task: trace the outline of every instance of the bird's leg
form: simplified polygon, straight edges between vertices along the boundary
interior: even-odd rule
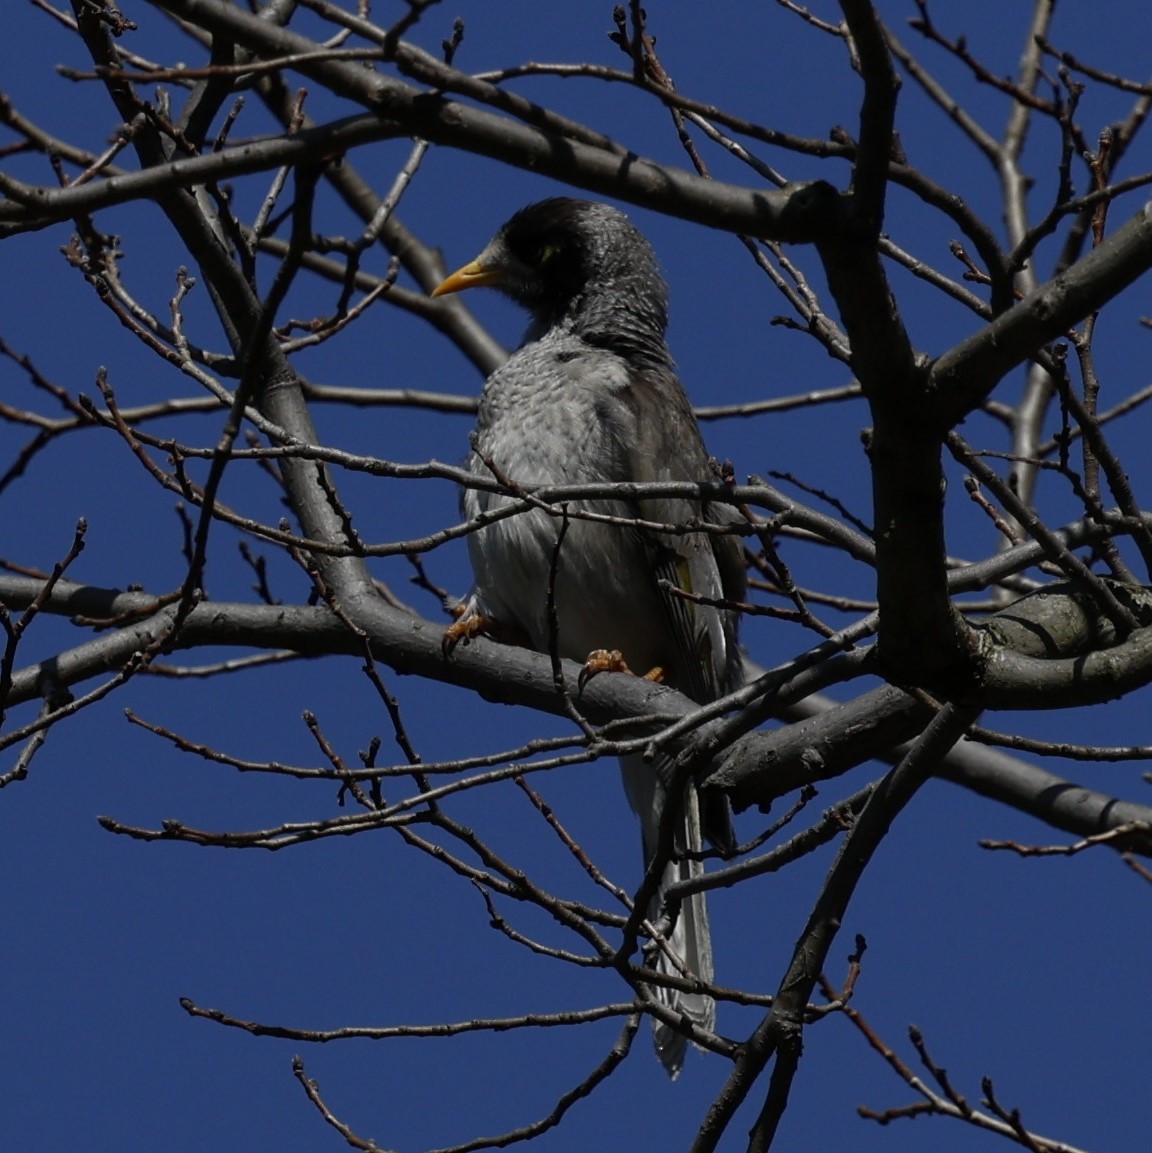
[[[578,677],[578,686],[581,690],[595,676],[602,672],[619,672],[636,675],[626,662],[620,650],[597,649],[589,653]],[[658,684],[665,684],[666,672],[662,666],[657,666],[642,675],[642,679]]]

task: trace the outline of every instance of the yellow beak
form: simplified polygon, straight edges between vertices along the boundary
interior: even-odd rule
[[[432,298],[476,287],[498,286],[505,281],[505,271],[499,266],[485,266],[477,258],[454,272],[442,281],[431,293]]]

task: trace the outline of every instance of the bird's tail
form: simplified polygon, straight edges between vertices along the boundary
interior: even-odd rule
[[[658,972],[679,977],[697,978],[711,984],[714,975],[713,956],[705,893],[698,891],[683,900],[673,925],[656,951],[654,966]],[[660,920],[666,891],[672,884],[703,874],[703,863],[694,857],[704,848],[699,800],[696,788],[690,783],[686,786],[682,809],[674,835],[674,857],[665,866],[658,890],[649,907],[649,918],[654,924]],[[641,820],[645,863],[651,861],[657,849],[664,803],[664,789],[657,770],[638,756],[620,759],[627,798]],[[715,1004],[711,996],[660,986],[653,991],[660,1002],[706,1031],[714,1029]],[[654,1041],[658,1056],[672,1078],[679,1076],[687,1048],[687,1036],[663,1022],[653,1019]]]

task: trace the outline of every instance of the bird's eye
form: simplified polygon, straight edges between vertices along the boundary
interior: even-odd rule
[[[530,255],[532,265],[538,268],[544,267],[556,258],[562,250],[560,244],[544,242],[534,247]]]

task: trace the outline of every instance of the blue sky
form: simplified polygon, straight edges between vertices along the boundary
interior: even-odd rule
[[[332,786],[237,772],[182,753],[124,720],[123,709],[240,757],[316,766],[321,759],[300,715],[309,708],[349,761],[379,733],[391,758],[390,724],[355,661],[328,659],[203,681],[144,679],[52,732],[28,779],[0,792],[0,1148],[39,1153],[82,1141],[88,1149],[291,1153],[343,1146],[304,1098],[289,1068],[298,1052],[338,1116],[382,1147],[414,1152],[502,1131],[541,1116],[613,1043],[614,1022],[569,1032],[307,1045],[232,1032],[183,1013],[180,997],[248,1019],[303,1028],[436,1022],[585,1007],[623,996],[613,977],[555,966],[493,933],[478,894],[384,832],[264,854],[134,842],[102,831],[97,815],[154,828],[168,818],[207,829],[251,829],[339,814]],[[1149,1093],[1149,887],[1109,854],[1030,861],[981,851],[978,839],[1063,840],[1035,822],[943,783],[930,784],[902,816],[861,885],[829,964],[836,982],[857,932],[870,943],[854,1004],[911,1063],[905,1030],[914,1021],[961,1091],[978,1100],[984,1074],[1037,1131],[1088,1148],[1143,1151],[1152,1122]],[[848,374],[805,337],[769,323],[785,306],[734,238],[629,208],[658,251],[672,290],[671,345],[693,400],[729,403],[843,385]],[[4,558],[47,568],[67,550],[77,517],[88,519],[87,548],[69,575],[92,585],[172,589],[184,575],[173,506],[113,435],[89,432],[58,443],[0,498]],[[682,0],[647,5],[663,62],[682,91],[783,130],[816,136],[856,122],[859,87],[836,45],[773,4],[733,2],[717,13]],[[62,226],[0,244],[0,336],[60,386],[92,394],[102,364],[124,405],[192,394],[192,386],[122,331],[59,253],[71,230]],[[855,1116],[857,1104],[881,1109],[913,1099],[844,1019],[813,1026],[778,1149],[991,1150],[996,1140],[942,1119],[878,1127]],[[677,1084],[668,1083],[643,1036],[626,1067],[536,1148],[685,1148],[729,1068],[694,1052]],[[868,476],[859,437],[868,413],[859,403],[706,426],[708,444],[742,474],[778,469],[830,490],[867,518]],[[460,13],[468,24],[457,64],[477,72],[526,60],[623,62],[607,39],[612,5],[462,2],[429,11],[415,38],[434,50]],[[551,180],[433,148],[400,210],[404,221],[455,266],[474,255],[511,210],[560,189]],[[831,859],[829,851],[711,900],[720,982],[773,992]],[[462,356],[416,319],[380,306],[340,338],[297,358],[316,383],[476,392],[481,379]],[[29,4],[9,11],[0,85],[22,112],[76,143],[98,149],[117,123],[102,90],[54,77],[53,65],[85,66],[80,44]],[[513,746],[560,724],[440,686],[389,677],[417,747],[428,761]],[[639,882],[639,838],[612,763],[547,774],[538,785],[596,860],[622,884]],[[469,418],[321,407],[315,416],[325,442],[395,460],[459,460],[466,450]],[[665,112],[635,94],[585,81],[536,80],[517,90],[614,134],[644,156],[685,164]],[[461,796],[453,812],[566,894],[593,894],[511,785]],[[986,164],[908,85],[898,124],[909,158],[961,192],[1001,230],[995,183]],[[348,478],[341,485],[364,538],[378,542],[426,533],[455,519],[451,485]],[[1143,4],[1066,2],[1053,38],[1090,61],[1142,78],[1149,63]],[[157,209],[130,205],[100,219],[123,237],[125,281],[152,310],[164,313],[182,256]],[[1110,403],[1147,384],[1147,286],[1138,284],[1101,327],[1098,359]],[[936,4],[939,23],[1006,74],[1019,56],[1029,4]],[[1146,692],[1092,714],[989,719],[990,724],[1073,741],[1141,740]],[[976,327],[972,317],[897,274],[893,280],[917,347],[934,355]],[[950,233],[902,193],[893,193],[886,227],[896,241],[947,268]],[[869,573],[817,550],[797,547],[787,555],[801,583],[867,597]],[[214,535],[207,584],[214,599],[248,599],[251,580],[231,533]],[[195,61],[199,51],[142,4],[127,5],[143,54]],[[1056,766],[1053,770],[1132,800],[1148,795],[1137,765]],[[277,494],[254,468],[230,469],[223,499],[275,521]],[[954,483],[948,541],[955,554],[985,555],[995,544]],[[1003,98],[965,83],[959,67],[928,49],[924,55],[994,132],[1007,115]],[[787,658],[808,643],[794,630],[754,623],[745,639],[763,664]],[[1141,417],[1114,436],[1139,495],[1152,487]],[[351,162],[384,191],[408,147],[400,142],[359,151]],[[505,300],[475,293],[467,303],[510,347],[523,320]],[[1051,135],[1038,127],[1029,150],[1039,211],[1055,187]],[[433,579],[462,594],[469,577],[462,545],[429,556]],[[1090,89],[1080,113],[1090,139],[1131,100]],[[791,177],[846,181],[847,169],[762,151]],[[438,613],[397,560],[374,570],[422,613]],[[53,652],[68,628],[42,620],[22,646],[18,666]],[[43,406],[20,370],[0,359],[0,401]],[[268,549],[274,591],[287,601],[307,595],[300,573]],[[874,763],[821,790],[825,807],[879,773]],[[219,347],[203,291],[188,303],[189,324]],[[332,304],[326,289],[300,291],[288,312],[313,316]],[[751,1030],[756,1014],[724,1005],[719,1027],[733,1037]],[[5,162],[23,180],[52,180],[42,160]],[[1041,501],[1056,522],[1076,512],[1054,488]],[[324,230],[352,233],[355,222],[327,203]],[[1004,449],[989,423],[971,421],[968,438]],[[751,175],[709,150],[718,174],[749,184]],[[735,1122],[722,1147],[740,1149],[753,1112]],[[1152,167],[1146,140],[1125,164],[1125,175]],[[893,0],[879,8],[899,28],[914,6]],[[0,422],[3,460],[26,437]],[[212,443],[217,417],[180,430]],[[529,917],[517,926],[559,941],[551,926]],[[245,131],[267,130],[254,99]],[[767,818],[746,814],[739,829],[751,836]],[[1114,209],[1113,226],[1135,210],[1131,199]],[[1021,384],[1015,377],[997,395],[1011,403]]]

